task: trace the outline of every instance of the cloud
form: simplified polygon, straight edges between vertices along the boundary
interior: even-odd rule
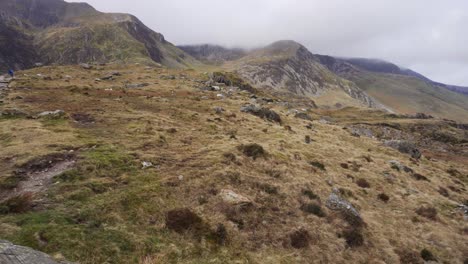
[[[468,74],[466,70],[468,66],[468,36],[466,28],[468,24],[468,1],[460,0],[441,1],[437,0],[251,0],[200,0],[196,1],[190,0],[89,0],[88,2],[101,11],[133,13],[154,30],[165,35],[166,39],[176,44],[189,44],[212,43],[228,46],[255,47],[265,45],[280,39],[293,39],[305,45],[311,52],[339,56],[381,58],[418,71],[438,81],[468,86]]]

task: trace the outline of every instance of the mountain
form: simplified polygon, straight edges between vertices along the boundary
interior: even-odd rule
[[[70,3],[60,0],[1,0],[0,5],[0,25],[1,35],[0,48],[2,52],[0,60],[4,62],[2,71],[6,66],[16,68],[30,67],[36,62],[47,64],[74,64],[86,62],[125,62],[160,63],[167,66],[185,68],[199,63],[197,60],[176,47],[166,40],[162,34],[152,31],[134,16],[126,14],[106,13],[99,12],[86,3]]]
[[[336,58],[329,56],[319,55],[315,55],[318,60],[325,66],[336,74],[354,83],[371,96],[395,112],[409,114],[421,112],[444,118],[463,121],[468,120],[468,95],[456,93],[447,87],[451,86],[431,81],[430,79],[420,74],[408,69],[402,69],[394,64],[380,60],[366,59],[350,59]]]
[[[383,106],[375,100],[370,97],[363,91],[353,83],[338,76],[322,65],[317,61],[313,54],[309,52],[306,48],[297,42],[287,40],[276,42],[263,48],[256,49],[249,52],[243,57],[234,61],[226,62],[225,67],[236,72],[256,87],[280,92],[309,97],[316,101],[318,105],[329,106],[358,106],[383,108]]]
[[[382,73],[403,75],[415,77],[419,79],[427,82],[432,85],[440,87],[459,93],[463,94],[468,95],[468,87],[464,87],[444,84],[439,82],[434,81],[421,74],[409,69],[402,68],[392,63],[382,60],[375,59],[355,58],[345,58],[341,59],[349,63],[367,71],[371,72]]]
[[[201,45],[179,45],[178,48],[179,48],[192,56],[197,59],[209,63],[216,64],[220,64],[224,62],[238,59],[246,55],[247,52],[243,49],[237,48],[230,49],[218,45],[206,44]]]

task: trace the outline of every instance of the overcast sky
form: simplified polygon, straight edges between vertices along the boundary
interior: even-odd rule
[[[265,45],[277,40],[288,39],[296,40],[307,47],[311,52],[338,56],[380,58],[417,71],[436,81],[468,86],[468,1],[463,0],[303,0],[122,0],[86,0],[100,11],[111,12],[122,12],[134,14],[148,26],[164,35],[166,39],[175,44],[191,44],[210,43],[231,46],[251,47]]]

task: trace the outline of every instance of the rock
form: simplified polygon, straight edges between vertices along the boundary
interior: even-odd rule
[[[390,183],[394,183],[396,179],[395,175],[394,175],[391,173],[387,171],[384,171],[382,174],[383,177]]]
[[[347,127],[352,136],[359,137],[363,136],[366,137],[373,138],[374,136],[372,130],[369,129],[369,128],[353,126],[351,127]]]
[[[409,154],[412,158],[416,159],[420,159],[422,155],[420,151],[414,145],[414,144],[408,141],[402,140],[388,140],[384,142],[384,145],[395,149],[402,153]]]
[[[261,108],[255,105],[249,104],[242,107],[241,108],[241,112],[244,112],[249,113],[261,118],[266,119],[270,121],[280,123],[281,125],[281,117],[277,113],[272,110],[265,108]]]
[[[353,206],[353,205],[343,198],[342,198],[340,193],[338,189],[334,188],[332,192],[328,198],[326,202],[326,207],[330,209],[331,210],[340,212],[345,216],[345,220],[353,224],[354,225],[361,225],[363,222],[361,217],[359,213]]]
[[[102,80],[112,80],[113,79],[113,75],[106,75],[106,76],[99,78]]]
[[[92,66],[86,63],[81,63],[80,65],[82,68],[87,70],[92,69]]]
[[[216,114],[220,114],[224,112],[226,110],[224,108],[217,106],[218,107],[214,107],[214,112],[215,110]]]
[[[409,173],[413,173],[413,170],[407,166],[398,161],[394,160],[389,161],[389,162],[392,168],[399,171],[403,171]]]
[[[322,116],[322,118],[321,116],[319,122],[323,124],[331,124],[332,122],[332,121],[331,117],[326,116]]]
[[[466,204],[459,204],[457,207],[457,209],[461,211],[464,215],[464,218],[466,222],[468,219],[468,205]]]
[[[212,86],[213,91],[221,91],[221,88],[218,86]]]
[[[40,67],[44,66],[44,64],[39,62],[38,62],[33,65],[36,67]]]
[[[144,161],[140,164],[142,164],[142,168],[145,169],[151,167],[153,167],[153,164],[150,162]]]
[[[61,110],[57,110],[53,111],[46,111],[39,114],[38,115],[39,118],[44,117],[61,117],[65,115],[65,111]]]
[[[295,118],[303,119],[304,120],[311,121],[313,120],[311,116],[306,113],[300,112],[301,113],[297,113],[295,116]]]
[[[217,94],[217,98],[223,99],[226,97],[222,94]]]
[[[252,204],[251,200],[246,197],[236,193],[234,191],[226,189],[224,189],[220,191],[219,195],[223,201],[229,204],[234,205],[247,206]]]
[[[139,88],[145,87],[151,85],[148,83],[141,83],[139,84],[126,84],[125,87],[126,88],[130,89]]]
[[[34,250],[30,248],[16,245],[4,240],[0,240],[0,263],[3,264],[60,264],[60,263],[64,264],[67,262],[58,262],[48,255],[44,253]]]
[[[108,75],[117,76],[121,76],[122,74],[121,73],[116,71],[117,72],[112,72]]]

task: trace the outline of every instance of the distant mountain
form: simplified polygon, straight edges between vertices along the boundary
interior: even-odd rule
[[[463,94],[458,94],[451,90],[456,89],[451,86],[431,81],[430,79],[418,73],[408,69],[402,69],[394,64],[380,60],[364,59],[349,59],[337,58],[321,55],[315,55],[318,60],[325,66],[336,74],[354,83],[374,98],[396,112],[405,113],[411,113],[422,112],[441,117],[457,120],[468,120],[468,96]]]
[[[444,84],[439,82],[434,81],[421,74],[409,69],[402,68],[392,63],[382,60],[375,59],[355,58],[342,58],[341,60],[345,61],[353,65],[370,72],[394,74],[409,76],[415,77],[423,81],[425,81],[433,85],[447,89],[455,92],[464,94],[468,96],[468,87],[464,87]]]
[[[292,93],[297,95],[313,97],[318,104],[335,105],[348,105],[372,107],[384,107],[369,96],[353,83],[341,78],[319,63],[314,56],[305,47],[298,43],[293,41],[279,41],[265,47],[251,51],[246,56],[226,64],[257,87]]]
[[[199,60],[209,63],[219,64],[224,62],[238,59],[246,55],[248,53],[244,50],[239,48],[228,49],[218,45],[204,44],[200,45],[181,45],[177,47]]]
[[[2,70],[6,67],[21,68],[29,67],[35,62],[41,62],[47,64],[73,64],[85,62],[124,62],[159,63],[172,67],[184,68],[199,63],[195,59],[165,40],[162,34],[152,31],[134,16],[126,14],[112,14],[99,12],[86,3],[70,3],[60,0],[1,0],[0,5],[0,59]]]

